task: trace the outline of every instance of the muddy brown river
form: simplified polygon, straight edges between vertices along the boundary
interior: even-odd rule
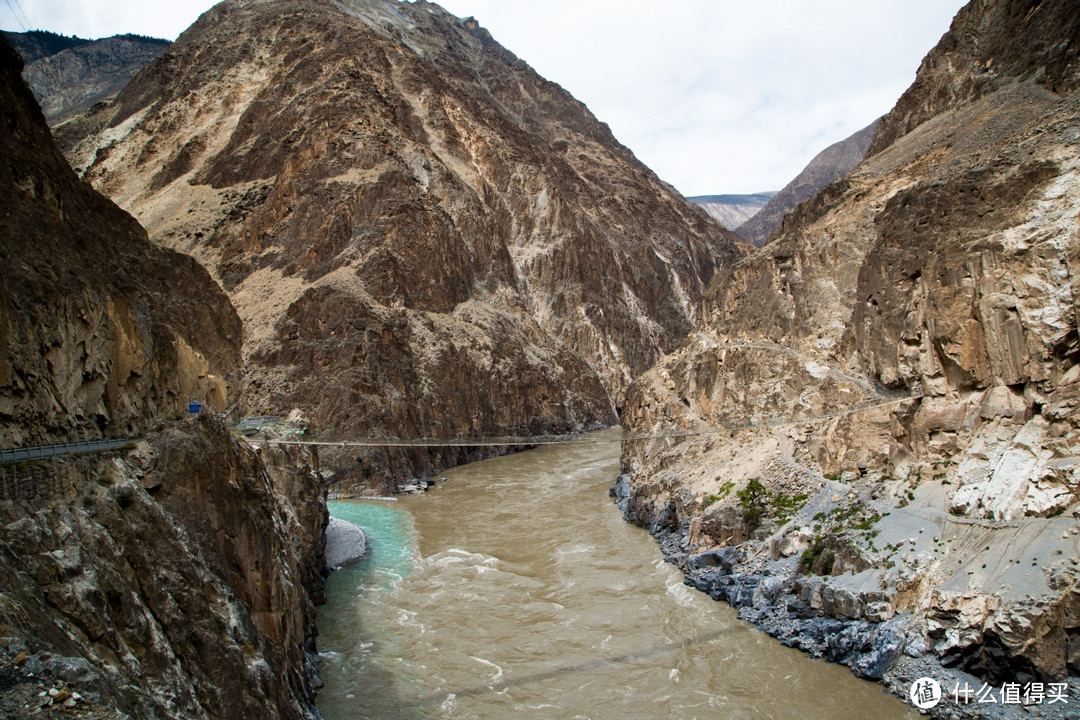
[[[916,718],[917,714],[872,683],[856,679],[847,668],[811,659],[738,620],[733,610],[683,585],[680,571],[663,561],[657,545],[644,531],[625,522],[606,494],[619,468],[618,432],[607,431],[589,436],[593,442],[551,446],[455,468],[429,494],[388,502],[332,501],[330,513],[367,529],[372,553],[361,565],[334,573],[328,583],[328,603],[318,610],[323,687],[317,703],[326,720],[431,718],[631,720],[638,718]]]

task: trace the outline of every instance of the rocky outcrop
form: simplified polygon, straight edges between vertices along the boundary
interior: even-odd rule
[[[366,556],[368,544],[365,532],[359,527],[349,522],[336,518],[330,518],[326,531],[325,560],[327,567],[334,569],[353,564],[361,560]]]
[[[77,694],[70,706],[99,716],[190,718],[315,718],[314,695],[317,678],[311,660],[316,632],[313,599],[322,593],[321,534],[327,523],[324,487],[311,458],[299,452],[264,448],[258,454],[230,439],[226,429],[209,416],[158,427],[129,454],[45,461],[49,473],[69,478],[68,492],[39,505],[0,500],[0,660],[6,674],[0,698],[19,697],[20,686],[47,682],[65,693],[32,698],[33,706],[59,706]]]
[[[726,228],[733,230],[746,222],[760,211],[776,195],[775,191],[745,195],[712,195],[689,197],[687,199],[703,208],[712,217],[719,222]]]
[[[0,220],[0,349],[0,444],[6,447],[111,435],[118,437],[137,435],[153,417],[185,411],[192,396],[224,411],[228,381],[238,381],[240,322],[225,296],[193,259],[152,245],[138,222],[78,179],[56,147],[33,98],[20,77],[21,62],[6,43],[0,49],[3,101],[0,105],[0,192],[6,200]]]
[[[778,228],[786,215],[804,201],[814,196],[827,185],[838,180],[855,168],[866,154],[875,136],[879,120],[875,121],[851,136],[828,147],[815,156],[806,167],[794,179],[778,192],[756,213],[739,226],[730,226],[743,238],[757,247],[764,245],[774,230]]]
[[[1078,672],[1076,504],[1080,481],[1074,471],[1079,450],[1077,317],[1072,266],[1080,236],[1080,168],[1075,53],[1078,20],[1070,2],[974,2],[963,10],[921,69],[913,87],[883,121],[872,152],[855,170],[791,212],[762,251],[716,276],[697,333],[632,387],[626,404],[623,490],[628,517],[668,538],[668,553],[693,556],[725,545],[787,563],[765,614],[754,611],[764,626],[778,627],[774,612],[798,619],[809,579],[822,578],[821,593],[845,600],[812,607],[810,616],[876,624],[900,614],[916,634],[897,646],[918,648],[919,661],[949,665],[994,682],[1016,677],[1056,682]],[[755,592],[711,569],[707,587],[730,599]],[[765,570],[734,567],[734,574],[763,575]],[[859,667],[859,655],[837,654]]]
[[[88,41],[33,60],[26,60],[24,78],[36,97],[49,124],[55,125],[73,116],[88,110],[96,103],[115,95],[145,66],[168,49],[171,41],[134,35],[120,35],[92,41]]]
[[[145,436],[131,450],[6,465],[0,485],[0,716],[180,718],[315,718],[314,604],[323,594],[323,535],[327,522],[325,485],[314,456],[298,451],[252,450],[235,442],[213,412],[182,422],[165,420],[195,396],[224,408],[226,381],[239,362],[240,326],[227,298],[193,259],[151,245],[138,223],[71,173],[20,75],[21,63],[8,45],[0,39],[0,190],[7,201],[0,217],[0,279],[0,441],[12,444],[82,435]]]
[[[717,267],[742,255],[741,244],[643,167],[584,106],[501,47],[473,19],[459,20],[432,4],[361,0],[309,3],[265,0],[221,3],[206,14],[110,104],[77,126],[98,125],[88,138],[64,134],[72,162],[101,190],[138,216],[156,241],[198,257],[229,293],[244,320],[246,371],[242,396],[251,410],[301,407],[327,436],[474,437],[566,432],[592,423],[613,423],[630,380],[679,343],[690,327],[703,286]],[[398,475],[419,474],[464,458],[462,451],[416,451],[411,455],[378,455],[359,463]]]

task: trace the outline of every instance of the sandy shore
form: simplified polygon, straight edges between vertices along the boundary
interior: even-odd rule
[[[331,568],[335,568],[361,561],[367,552],[367,543],[364,531],[359,527],[349,522],[331,517],[326,530],[326,543],[325,554],[327,566]]]

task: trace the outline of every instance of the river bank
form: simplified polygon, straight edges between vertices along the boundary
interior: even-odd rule
[[[920,678],[933,678],[941,687],[942,700],[925,713],[938,718],[1080,718],[1080,680],[1064,672],[1053,676],[1024,671],[1021,657],[1007,657],[1006,647],[996,649],[997,668],[981,677],[971,672],[974,656],[1007,642],[1023,644],[1047,666],[1055,650],[1065,657],[1067,638],[1053,636],[1058,612],[1072,616],[1075,593],[1064,592],[1076,557],[1058,552],[1059,566],[1036,572],[1030,557],[1014,548],[1020,535],[1028,552],[1054,557],[1056,545],[1073,542],[1073,518],[1044,521],[1040,529],[963,524],[920,503],[879,511],[854,485],[826,480],[816,492],[809,492],[787,522],[769,522],[726,546],[702,550],[694,535],[704,517],[680,516],[673,502],[655,506],[634,495],[631,475],[621,474],[609,492],[627,520],[646,528],[659,543],[666,560],[683,571],[685,584],[733,607],[741,618],[783,643],[813,657],[848,666],[855,675],[877,681],[909,703],[912,685]],[[995,576],[993,591],[975,583],[968,565],[981,565],[982,581]],[[844,533],[828,520],[844,517],[855,531]],[[984,555],[994,555],[1002,568],[989,567]],[[856,515],[857,500],[868,504],[866,515]],[[957,578],[965,580],[963,591],[958,591]],[[826,553],[828,568],[821,574],[822,562]],[[957,534],[970,527],[968,538]],[[977,541],[969,533],[981,533]]]

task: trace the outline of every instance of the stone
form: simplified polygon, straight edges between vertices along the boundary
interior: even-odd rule
[[[328,566],[336,569],[359,562],[367,555],[367,543],[366,536],[362,528],[343,520],[336,518],[330,518],[326,531],[325,561]]]
[[[1022,421],[1026,420],[1030,409],[1023,396],[1014,392],[1011,388],[1003,385],[991,387],[985,394],[980,409],[981,416],[985,419],[993,419],[999,417],[1016,418]]]
[[[1021,24],[1008,2],[992,0],[967,5],[919,68],[915,81],[882,123],[861,165],[791,211],[760,252],[733,268],[720,269],[705,298],[696,338],[691,338],[631,384],[620,420],[628,436],[659,436],[673,428],[713,427],[728,430],[669,442],[627,442],[621,467],[633,469],[625,489],[629,508],[661,493],[675,513],[667,525],[694,523],[718,542],[735,545],[762,532],[776,562],[789,551],[768,521],[753,529],[714,522],[720,512],[699,513],[697,504],[679,502],[708,492],[701,477],[723,473],[757,478],[770,494],[794,496],[791,476],[836,479],[862,461],[872,470],[808,500],[796,522],[813,531],[813,543],[843,580],[820,583],[798,578],[783,606],[811,621],[813,613],[844,620],[846,630],[825,642],[809,623],[797,646],[877,675],[889,657],[863,659],[873,631],[904,617],[927,632],[922,647],[894,642],[885,655],[916,656],[929,667],[954,664],[995,678],[1024,673],[1057,677],[1069,663],[1062,608],[1070,584],[1046,569],[1058,563],[1075,576],[1074,551],[1056,536],[1071,531],[1057,516],[1074,509],[1080,484],[1080,402],[1075,352],[1077,277],[1076,239],[1080,232],[1080,159],[1074,150],[1078,119],[1061,110],[1080,101],[1080,67],[1069,58],[1080,20],[1067,0],[1049,0]],[[882,590],[865,591],[846,571],[889,564]],[[766,595],[758,592],[762,604],[746,615],[773,631]],[[1067,553],[1058,560],[1024,554],[1044,544]],[[806,432],[805,444],[793,443],[788,426],[793,417]],[[1051,64],[1034,48],[1055,48]]]
[[[54,657],[51,662],[51,668],[53,673],[61,680],[67,683],[77,683],[82,682],[88,679],[96,673],[85,659],[80,657]]]
[[[876,601],[868,604],[865,609],[864,618],[871,622],[880,623],[888,620],[896,613],[890,603],[885,601]]]
[[[57,130],[73,165],[144,223],[154,241],[193,255],[220,281],[244,322],[241,403],[249,409],[302,407],[315,428],[331,437],[453,438],[564,434],[589,425],[614,425],[628,384],[693,329],[699,299],[716,269],[741,259],[747,246],[654,176],[583,105],[502,48],[481,26],[468,27],[435,4],[398,4],[387,14],[382,0],[316,4],[290,2],[226,3],[202,18],[111,103]],[[322,453],[342,490],[387,487],[500,450],[413,448]],[[490,78],[511,94],[492,104]],[[110,129],[113,116],[129,121],[121,135]],[[262,51],[250,54],[234,41],[238,36]]]

